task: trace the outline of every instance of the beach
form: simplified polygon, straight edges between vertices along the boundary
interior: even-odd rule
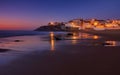
[[[109,38],[115,40],[120,40],[120,30],[119,29],[117,30],[97,30],[99,31],[95,30],[84,30],[80,31],[83,32],[93,34],[102,36],[107,37],[108,37],[109,40]]]
[[[0,75],[120,75],[120,0],[0,0]]]
[[[120,49],[119,47],[81,47],[78,45],[76,46],[70,45],[66,46],[62,46],[55,51],[54,52],[50,51],[45,51],[38,53],[40,52],[33,52],[27,55],[20,57],[22,58],[17,59],[5,66],[0,68],[0,75],[81,75],[86,75],[90,74],[95,75],[118,75],[120,74],[119,70],[120,66],[119,62],[120,63],[119,59],[120,59],[119,49]]]
[[[107,46],[104,44],[106,41],[110,41],[105,38],[94,38],[94,36],[92,35],[88,35],[81,33],[80,34],[81,36],[76,36],[76,38],[78,37],[82,39],[82,40],[58,40],[60,41],[50,40],[51,41],[46,40],[40,41],[41,39],[40,40],[41,35],[33,36],[22,36],[8,38],[10,39],[8,40],[13,39],[11,40],[16,39],[23,40],[23,42],[15,42],[15,44],[12,43],[13,46],[14,44],[14,49],[18,48],[21,48],[17,51],[17,53],[18,53],[21,55],[8,63],[4,65],[0,65],[0,75],[89,75],[87,74],[94,75],[118,75],[120,74],[119,70],[120,66],[120,60],[119,62],[120,56],[120,51],[119,40],[117,45],[113,43],[113,45]],[[15,45],[18,44],[24,44],[24,46],[22,46]],[[23,54],[20,53],[20,49],[23,49],[22,52]],[[12,46],[7,45],[7,47],[11,48]],[[53,32],[49,34],[52,36],[53,36]],[[111,41],[115,42],[118,42],[116,41],[112,40]],[[41,44],[45,44],[45,46],[43,45]],[[47,38],[42,37],[45,39]],[[35,41],[36,43],[32,42]],[[28,40],[28,41],[24,41],[27,40]],[[30,40],[29,44],[28,43]]]

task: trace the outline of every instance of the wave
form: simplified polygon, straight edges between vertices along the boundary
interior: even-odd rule
[[[47,35],[51,32],[47,32],[43,31],[45,32],[33,31],[24,31],[16,30],[18,31],[14,30],[0,30],[0,38],[5,37],[18,36],[31,35]],[[64,32],[55,32],[55,34],[62,33],[66,33]]]

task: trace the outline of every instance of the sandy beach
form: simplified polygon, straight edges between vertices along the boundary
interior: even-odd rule
[[[78,45],[66,45],[64,46],[62,45],[54,51],[49,51],[37,52],[33,52],[29,54],[25,55],[20,58],[15,60],[9,64],[3,67],[0,67],[0,75],[89,75],[87,74],[94,75],[118,75],[120,74],[119,67],[120,69],[120,64],[119,58],[120,60],[120,53],[119,55],[120,49],[120,47],[86,47],[81,47]]]
[[[65,41],[66,40],[60,41],[55,41],[53,40],[45,43],[41,41],[38,41],[40,37],[38,36],[23,36],[19,37],[11,38],[14,39],[19,39],[23,40],[23,44],[21,41],[21,45],[24,44],[26,45],[25,48],[30,46],[31,44],[30,50],[33,45],[33,44],[35,45],[33,49],[33,50],[32,50],[26,54],[22,55],[5,65],[1,65],[0,68],[0,75],[119,75],[120,73],[120,60],[119,62],[120,56],[120,46],[109,46],[99,45],[93,46],[95,45],[90,45],[90,46],[86,44],[86,46],[82,44],[78,43],[74,44],[69,44],[70,42],[69,40],[68,44],[63,41]],[[50,48],[43,48],[43,50],[41,50],[42,47],[38,46],[43,44],[43,43],[46,44],[51,43],[52,48],[54,46],[52,45],[59,43],[63,43],[56,45],[56,46],[54,50],[50,50]],[[15,47],[16,44],[18,44],[16,48],[19,47],[20,42],[16,42],[13,44],[13,41],[12,43]],[[85,43],[84,41],[80,40],[76,41],[78,42]],[[89,33],[96,34],[91,32],[87,32]],[[33,42],[33,41],[37,41],[34,44]],[[37,47],[38,50],[34,50]],[[29,40],[27,41],[25,43],[25,40]],[[21,47],[20,49],[25,49]],[[96,40],[92,40],[90,41],[94,41]],[[88,42],[89,40],[85,41]],[[97,34],[100,35],[100,33]],[[30,39],[31,41],[30,43]],[[29,46],[27,46],[28,44]],[[103,35],[104,37],[104,34]]]

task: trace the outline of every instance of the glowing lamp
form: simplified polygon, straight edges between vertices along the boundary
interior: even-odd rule
[[[94,22],[94,25],[97,26],[98,24],[98,22]]]

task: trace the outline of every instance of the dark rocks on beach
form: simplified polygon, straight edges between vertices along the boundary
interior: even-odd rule
[[[14,40],[14,42],[22,42],[22,40]]]
[[[0,52],[5,52],[10,51],[10,49],[0,49]]]
[[[110,43],[102,43],[103,46],[108,45],[113,45]]]
[[[62,40],[62,38],[60,37],[55,36],[55,38],[54,36],[55,40]]]
[[[73,36],[73,33],[69,33],[66,35],[70,36]]]

